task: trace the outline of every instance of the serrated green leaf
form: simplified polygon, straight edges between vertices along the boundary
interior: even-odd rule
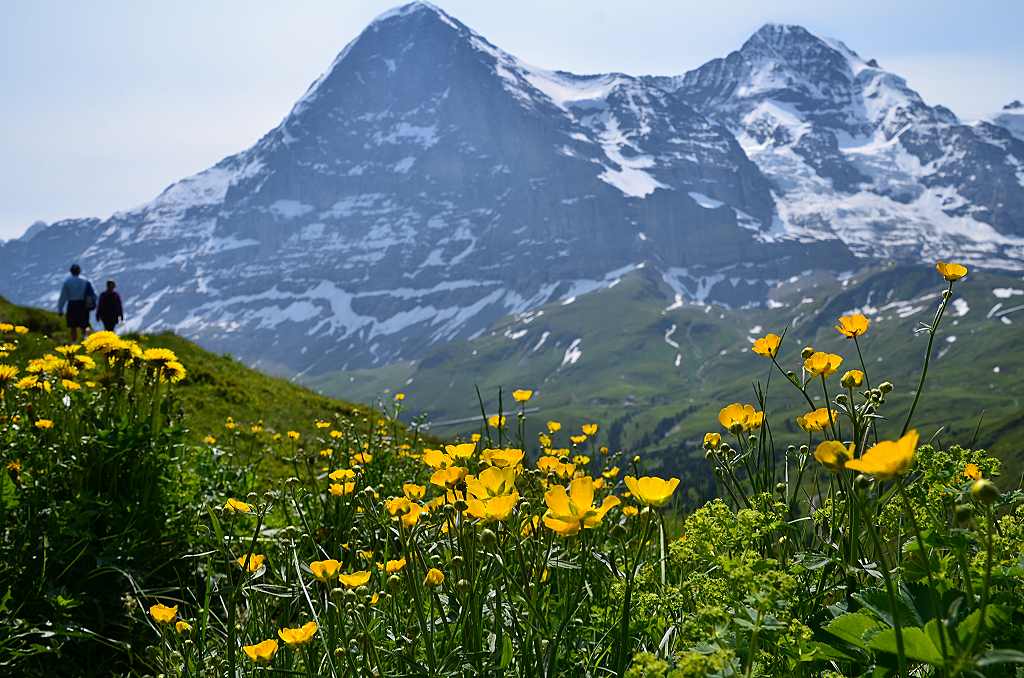
[[[935,645],[925,630],[918,627],[902,628],[902,633],[904,648],[904,653],[907,658],[937,666],[943,666],[943,659],[940,651]],[[895,629],[885,629],[874,637],[868,645],[873,649],[893,654],[898,654]]]
[[[825,628],[829,633],[855,646],[866,650],[869,649],[870,637],[885,629],[878,621],[861,613],[847,613],[830,622]]]

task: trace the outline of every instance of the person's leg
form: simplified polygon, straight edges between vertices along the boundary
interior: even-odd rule
[[[78,328],[74,326],[69,328],[70,336],[70,341],[72,344],[77,343],[78,339]]]

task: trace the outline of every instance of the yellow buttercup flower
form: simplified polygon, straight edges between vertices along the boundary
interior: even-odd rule
[[[442,468],[437,470],[431,476],[430,483],[448,489],[452,489],[462,481],[467,473],[467,469],[463,467],[451,466],[453,467]]]
[[[317,631],[318,627],[316,621],[310,621],[300,627],[296,628],[280,628],[277,635],[289,646],[300,646],[305,644],[311,640]]]
[[[290,440],[296,441],[300,439],[301,435],[299,432],[293,430],[289,430],[286,435]]]
[[[425,577],[424,581],[424,585],[432,587],[440,586],[444,582],[445,576],[443,572],[436,568],[430,568]]]
[[[466,486],[469,493],[479,498],[485,498],[508,494],[515,491],[515,482],[516,476],[514,468],[490,466],[481,471],[478,476],[466,478]]]
[[[412,483],[405,483],[402,487],[404,496],[411,500],[418,500],[424,498],[426,492],[426,488],[425,486]]]
[[[493,466],[505,468],[514,468],[520,464],[524,456],[524,452],[520,449],[508,448],[506,449],[486,449],[481,452],[481,460]]]
[[[558,484],[545,492],[545,502],[547,506],[543,519],[546,526],[562,536],[571,536],[577,534],[581,528],[590,529],[600,524],[608,510],[620,504],[620,500],[614,496],[607,496],[599,507],[594,505],[594,483],[590,477],[585,476],[572,480],[568,489]]]
[[[19,372],[18,368],[12,365],[0,364],[0,387],[7,383],[13,382],[16,378]]]
[[[714,432],[707,432],[703,439],[703,447],[707,450],[717,450],[721,444],[721,434]]]
[[[350,480],[355,478],[355,471],[351,469],[337,469],[329,474],[328,478],[333,481]]]
[[[247,645],[242,647],[243,651],[249,659],[258,664],[268,664],[272,662],[279,648],[278,642],[272,639],[268,639],[254,645]]]
[[[36,428],[41,429],[52,429],[54,424],[52,420],[44,419],[36,420],[34,424]]]
[[[818,351],[815,352],[804,361],[804,369],[811,374],[815,376],[822,376],[826,377],[836,372],[843,360],[840,355]]]
[[[639,509],[635,506],[625,506],[622,510],[624,516],[628,518],[632,518],[639,514]]]
[[[399,559],[388,560],[384,568],[387,574],[394,574],[401,571],[406,566],[407,562],[404,557]]]
[[[570,436],[570,441],[575,445],[581,444],[587,440],[586,434],[581,434],[575,435]]]
[[[949,263],[938,261],[936,264],[936,268],[946,281],[950,282],[954,282],[964,277],[968,274],[968,270],[966,266],[956,263]]]
[[[348,588],[357,588],[366,584],[369,580],[371,575],[369,571],[359,571],[347,574],[344,573],[338,574],[338,582]]]
[[[14,328],[14,332],[19,335],[24,335],[29,333],[29,328],[25,326],[21,325],[16,325]]]
[[[523,389],[518,389],[513,391],[512,395],[516,402],[527,402],[532,398],[533,394],[533,390]]]
[[[163,624],[168,624],[174,621],[177,616],[178,606],[167,606],[161,603],[157,603],[149,608],[149,612],[152,618],[157,622]]]
[[[490,415],[487,420],[488,425],[493,428],[504,428],[506,424],[506,417],[503,415]]]
[[[179,362],[177,356],[172,350],[164,348],[150,348],[144,350],[142,354],[142,359],[151,364],[156,365],[165,365],[172,362]]]
[[[394,396],[394,401],[399,402],[403,401],[406,397],[405,393],[401,392],[397,392]]]
[[[341,567],[341,563],[338,560],[332,559],[320,561],[314,561],[309,564],[309,569],[318,580],[324,583],[328,583],[337,577]]]
[[[837,411],[823,407],[796,418],[796,422],[805,432],[821,431],[829,426],[830,417],[833,424],[837,419]]]
[[[873,446],[858,459],[849,460],[846,464],[846,468],[858,471],[882,479],[886,479],[905,474],[911,466],[916,450],[919,437],[916,430],[912,430],[896,441],[882,441]]]
[[[861,386],[864,381],[864,375],[863,371],[854,369],[855,370],[850,370],[844,373],[839,382],[846,388],[856,388]]]
[[[751,350],[756,354],[765,357],[774,358],[777,354],[781,341],[781,337],[773,333],[770,333],[756,340],[753,344]]]
[[[839,333],[851,339],[866,333],[870,325],[870,321],[865,315],[857,313],[857,314],[846,315],[838,317],[838,324],[834,327]]]
[[[646,476],[639,478],[631,476],[625,476],[624,481],[627,487],[635,498],[646,505],[654,507],[664,506],[670,499],[679,483],[679,478],[674,478],[667,480],[656,477]]]
[[[355,490],[356,483],[352,481],[341,483],[333,483],[328,486],[328,490],[331,495],[337,497],[352,494]]]
[[[91,334],[82,341],[82,345],[85,350],[91,353],[109,354],[123,347],[124,343],[115,333],[106,331],[99,331]]]
[[[602,472],[602,476],[607,479],[613,479],[618,476],[620,472],[620,468],[618,466],[614,466]]]
[[[979,468],[976,464],[972,463],[968,463],[965,467],[963,474],[964,477],[973,480],[981,480],[982,474]]]
[[[820,443],[815,450],[814,456],[817,461],[831,470],[836,471],[842,470],[853,455],[853,445],[847,446],[840,442],[832,440]]]
[[[445,453],[454,460],[459,459],[468,459],[472,457],[476,449],[476,444],[471,442],[472,443],[464,443],[453,445],[445,445]]]
[[[581,429],[584,435],[589,436],[595,435],[598,431],[599,426],[595,423],[588,423],[582,425]]]
[[[558,432],[561,428],[561,423],[557,421],[547,421],[546,426],[549,432],[552,433]]]
[[[763,422],[763,413],[756,411],[754,407],[748,404],[733,403],[721,409],[719,415],[719,423],[726,429],[734,433],[738,433],[759,427]]]
[[[236,561],[239,567],[251,573],[257,571],[263,566],[266,559],[266,555],[256,554],[247,554],[237,558]]]
[[[252,513],[253,509],[252,505],[234,498],[229,498],[223,507],[227,512],[232,513],[238,512],[241,513]]]
[[[192,628],[191,624],[183,620],[178,620],[175,625],[175,629],[177,633],[182,634],[190,632]]]
[[[471,516],[485,522],[503,521],[509,518],[519,499],[519,493],[514,491],[509,494],[483,498],[472,496],[466,498],[467,507],[466,512]]]
[[[403,526],[410,528],[414,526],[418,521],[423,510],[422,506],[404,496],[390,499],[385,502],[385,507],[390,516],[400,519]]]

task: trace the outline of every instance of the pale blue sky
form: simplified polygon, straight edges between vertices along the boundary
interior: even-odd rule
[[[9,0],[0,10],[0,158],[0,239],[17,236],[34,220],[107,215],[146,202],[173,181],[208,167],[224,156],[243,149],[280,121],[311,81],[325,69],[339,50],[379,13],[398,3],[387,0],[282,1],[276,0],[195,0],[180,2]],[[615,0],[438,0],[437,4],[503,48],[533,64],[582,72],[681,73],[739,47],[749,34],[768,21],[800,24],[820,35],[839,38],[861,54],[906,77],[929,103],[944,103],[965,119],[977,118],[1024,94],[1024,1],[988,0],[980,3],[940,0],[861,0],[853,2],[734,0]]]

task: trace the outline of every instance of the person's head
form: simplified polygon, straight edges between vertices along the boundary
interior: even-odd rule
[[[70,270],[71,275],[76,277],[80,275],[81,271],[81,267],[76,263],[71,265]]]
[[[116,284],[115,281],[111,280],[107,280],[106,283],[106,288],[108,291],[112,291],[116,288]]]

